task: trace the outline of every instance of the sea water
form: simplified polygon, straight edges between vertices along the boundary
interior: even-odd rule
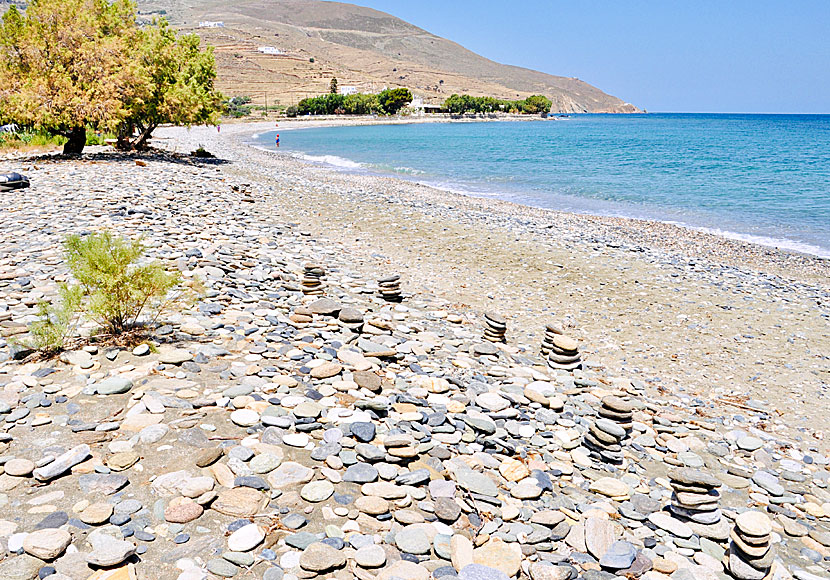
[[[661,220],[730,237],[830,258],[830,115],[666,114],[639,115],[577,115],[555,120],[484,123],[442,123],[356,126],[280,131],[282,151],[289,151],[312,162],[336,166],[346,171],[390,174],[447,190],[473,195],[494,197],[532,206],[581,213]],[[275,131],[256,136],[258,146],[273,148]]]

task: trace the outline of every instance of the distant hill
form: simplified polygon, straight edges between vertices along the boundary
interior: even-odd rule
[[[350,4],[310,0],[139,0],[138,5],[144,19],[163,13],[173,24],[198,33],[202,39],[216,47],[220,87],[227,95],[249,95],[256,101],[290,105],[305,97],[327,92],[331,78],[336,76],[341,86],[353,86],[363,92],[404,85],[427,102],[440,103],[453,92],[510,99],[523,98],[532,94],[544,94],[553,101],[555,111],[566,113],[587,112],[638,113],[638,108],[579,79],[555,76],[524,68],[497,63],[386,13]],[[225,26],[214,28],[198,27],[201,21],[221,22]],[[275,47],[281,54],[264,54],[259,47]]]

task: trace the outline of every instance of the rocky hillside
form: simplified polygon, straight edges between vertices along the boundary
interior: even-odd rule
[[[257,102],[291,104],[304,97],[325,92],[332,76],[336,76],[342,85],[353,86],[362,91],[378,90],[386,86],[406,86],[429,102],[441,102],[453,92],[513,99],[541,93],[552,99],[555,110],[562,112],[638,112],[638,108],[578,79],[555,76],[524,68],[500,64],[478,55],[451,41],[437,36],[386,13],[349,4],[311,0],[245,0],[229,3],[212,0],[196,3],[186,3],[180,0],[141,0],[138,5],[145,19],[163,12],[174,24],[198,33],[204,40],[216,46],[221,88],[229,95],[250,95]],[[223,22],[222,28],[199,27],[201,21]],[[281,54],[263,54],[259,47],[275,47]]]

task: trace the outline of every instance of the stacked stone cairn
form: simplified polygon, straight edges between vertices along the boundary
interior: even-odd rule
[[[722,513],[719,507],[720,494],[718,489],[721,485],[720,480],[710,474],[700,470],[689,468],[682,468],[669,471],[670,483],[673,491],[669,508],[675,517],[686,524],[699,536],[718,541],[727,541],[729,534],[729,526],[722,518]]]
[[[540,350],[542,356],[547,357],[551,350],[555,337],[559,335],[563,335],[564,331],[560,325],[552,323],[547,323],[545,329],[545,331]]]
[[[633,404],[619,397],[613,396],[606,396],[602,400],[598,419],[591,423],[588,431],[584,436],[583,443],[593,457],[607,463],[619,465],[623,460],[622,443],[629,435],[633,427]]]
[[[550,334],[546,331],[545,339],[551,338],[547,346],[548,348],[547,356],[548,366],[554,369],[571,371],[582,367],[581,356],[578,349],[578,342],[574,339],[564,335],[556,334]]]
[[[321,295],[324,293],[322,279],[325,275],[325,270],[320,264],[308,263],[304,265],[304,276],[301,283],[303,293],[307,295]]]
[[[501,315],[494,313],[484,313],[484,320],[485,326],[483,335],[485,339],[491,342],[505,342],[507,325],[506,320]]]
[[[402,299],[400,285],[400,277],[397,273],[383,278],[378,281],[379,287],[379,291],[383,299],[389,302],[401,302]]]
[[[729,549],[724,563],[726,567],[733,576],[741,580],[761,580],[768,576],[774,559],[774,552],[771,548],[771,538],[772,526],[769,517],[764,513],[757,511],[748,511],[737,516],[730,538]]]

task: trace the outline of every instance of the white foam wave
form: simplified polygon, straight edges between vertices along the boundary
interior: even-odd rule
[[[830,250],[825,248],[804,242],[789,239],[738,233],[717,228],[694,227],[686,224],[680,224],[687,228],[715,235],[729,239],[747,242],[777,249],[792,251],[805,254],[809,254],[824,259],[830,259]]]
[[[312,156],[314,155],[301,155],[301,158],[305,160],[317,163],[321,163],[338,167],[352,169],[360,169],[364,166],[354,161],[344,158],[332,155]]]

